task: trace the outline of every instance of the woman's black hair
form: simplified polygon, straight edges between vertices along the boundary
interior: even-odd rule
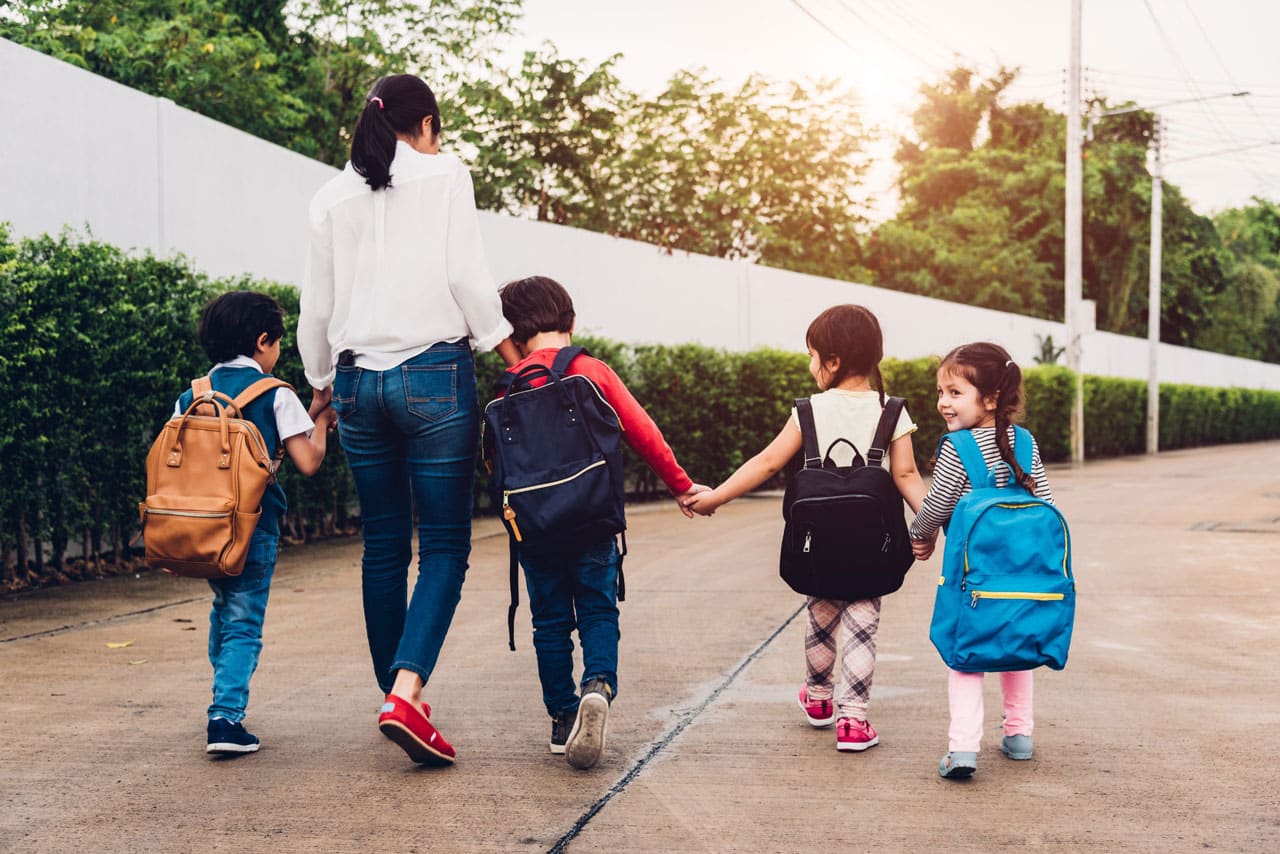
[[[258,339],[265,332],[271,344],[284,336],[284,311],[278,302],[269,295],[250,291],[232,291],[220,295],[206,304],[198,321],[197,339],[209,358],[215,363],[227,362],[241,355],[253,356],[256,352]]]
[[[994,343],[978,342],[957,347],[946,355],[939,366],[939,372],[953,373],[966,379],[975,387],[982,398],[993,398],[996,402],[995,419],[996,439],[1001,458],[1010,465],[1017,482],[1029,491],[1034,492],[1035,486],[1033,477],[1021,468],[1015,458],[1009,434],[1009,427],[1016,419],[1022,406],[1023,384],[1021,369],[1004,348]]]
[[[395,155],[397,134],[416,139],[420,136],[423,118],[431,117],[432,134],[439,135],[441,127],[440,114],[436,99],[430,87],[418,77],[404,74],[381,77],[372,88],[353,131],[350,158],[353,167],[374,191],[391,185],[390,166]]]
[[[847,304],[830,307],[811,322],[806,333],[806,344],[815,351],[824,362],[838,357],[840,365],[835,375],[830,378],[829,387],[835,387],[848,376],[865,376],[871,379],[880,396],[881,407],[885,402],[884,384],[879,367],[883,354],[883,337],[877,318],[869,309],[859,305]]]
[[[573,328],[575,312],[572,300],[566,289],[555,280],[545,276],[532,276],[506,283],[499,292],[504,315],[513,327],[512,340],[523,344],[540,332],[570,332]]]

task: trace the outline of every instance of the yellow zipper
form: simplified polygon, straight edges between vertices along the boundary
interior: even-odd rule
[[[971,608],[976,608],[978,600],[982,598],[989,599],[1012,600],[1057,601],[1064,600],[1064,594],[1060,593],[999,592],[988,591],[971,591]]]

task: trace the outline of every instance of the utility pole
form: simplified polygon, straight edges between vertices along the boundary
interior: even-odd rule
[[[1081,101],[1081,56],[1082,0],[1071,0],[1070,63],[1068,81],[1066,176],[1064,315],[1066,329],[1068,367],[1074,374],[1075,389],[1072,406],[1071,455],[1073,463],[1082,463],[1084,459],[1083,379],[1081,369],[1080,305],[1082,297],[1082,221],[1083,211]]]
[[[1148,325],[1149,360],[1146,429],[1146,454],[1157,455],[1159,448],[1159,389],[1158,370],[1161,317],[1163,167],[1165,163],[1162,152],[1164,120],[1156,113],[1153,125],[1150,153],[1151,191],[1151,206]],[[1250,91],[1234,91],[1166,102],[1148,107],[1134,106],[1106,111],[1089,118],[1088,135],[1091,140],[1095,123],[1104,118],[1137,112],[1151,112],[1169,106],[1226,98],[1248,97]],[[1280,144],[1280,140],[1273,140],[1222,151],[1212,152],[1171,161],[1179,162]]]
[[[1159,118],[1155,121],[1152,145],[1150,251],[1148,326],[1149,364],[1146,430],[1146,454],[1152,455],[1158,454],[1159,438],[1159,399],[1158,354],[1160,344],[1162,259],[1162,186],[1163,182],[1162,151],[1163,121]]]

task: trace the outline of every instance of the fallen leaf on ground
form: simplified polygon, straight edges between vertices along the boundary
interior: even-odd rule
[[[110,649],[117,649],[126,648],[132,646],[133,642],[131,639],[130,641],[118,642],[106,642],[105,646]]]
[[[128,661],[129,666],[134,666],[144,664],[148,662],[148,659],[142,659],[132,660]]]

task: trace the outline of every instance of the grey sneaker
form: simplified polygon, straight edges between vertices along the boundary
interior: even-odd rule
[[[977,752],[948,752],[939,763],[939,775],[948,779],[964,779],[970,777],[976,770]]]
[[[580,702],[576,718],[570,731],[565,748],[566,761],[577,769],[589,769],[598,762],[604,750],[609,707],[613,691],[604,679],[593,679],[582,685]]]
[[[1002,737],[1001,752],[1008,758],[1014,760],[1028,760],[1032,758],[1033,752],[1033,744],[1031,736],[1023,734],[1015,734]]]
[[[577,717],[577,709],[571,709],[560,712],[552,718],[552,726],[549,746],[551,754],[562,755],[566,752],[566,744]]]

